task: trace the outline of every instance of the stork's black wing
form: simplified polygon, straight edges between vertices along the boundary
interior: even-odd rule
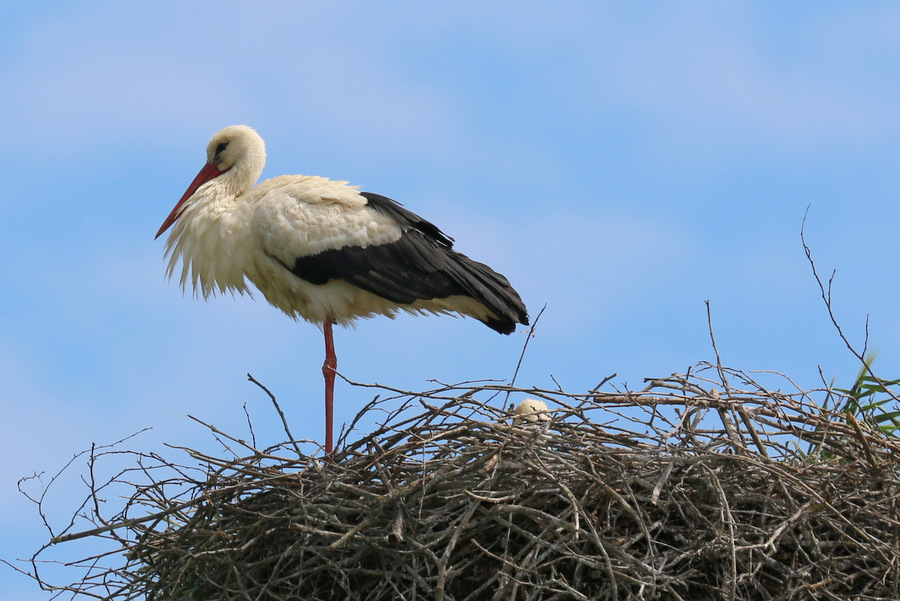
[[[505,277],[488,267],[453,250],[453,240],[434,225],[385,196],[362,192],[370,207],[396,220],[403,232],[399,240],[390,243],[365,247],[349,246],[295,259],[292,272],[304,280],[320,285],[334,279],[342,279],[354,285],[398,304],[411,304],[417,300],[429,300],[461,295],[470,297],[481,303],[496,317],[487,319],[485,323],[494,330],[507,334],[514,331],[516,323],[528,324],[527,312],[522,300]]]

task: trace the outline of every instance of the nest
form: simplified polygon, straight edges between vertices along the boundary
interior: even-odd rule
[[[652,381],[640,392],[591,392],[586,394],[474,384],[446,387],[425,393],[397,392],[366,407],[357,419],[378,419],[379,429],[352,442],[345,434],[331,461],[303,453],[294,441],[264,450],[216,431],[230,452],[227,460],[189,449],[190,466],[142,458],[141,472],[150,476],[147,484],[135,485],[124,509],[112,517],[91,516],[97,528],[55,537],[54,544],[88,535],[114,539],[120,565],[102,567],[97,555],[82,563],[87,575],[76,584],[56,588],[105,598],[163,600],[379,600],[694,599],[900,599],[897,439],[850,415],[824,410],[810,392],[768,392],[744,373],[702,366],[698,373]],[[514,423],[504,401],[527,396],[547,401],[551,418]],[[715,369],[716,382],[701,376]]]

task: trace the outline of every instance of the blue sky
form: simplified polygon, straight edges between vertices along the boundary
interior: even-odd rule
[[[0,3],[0,205],[2,209],[0,327],[0,531],[0,558],[28,557],[47,537],[34,508],[16,491],[16,480],[35,472],[54,473],[77,452],[151,427],[128,447],[170,453],[162,443],[215,449],[214,441],[187,413],[246,436],[245,403],[263,444],[280,441],[281,427],[265,395],[245,380],[249,371],[277,395],[297,437],[322,440],[322,334],[312,325],[293,322],[258,298],[195,300],[164,279],[163,241],[152,237],[202,164],[208,137],[227,124],[255,126],[269,145],[265,177],[295,172],[344,179],[400,201],[456,238],[458,249],[508,275],[535,316],[547,304],[517,382],[584,392],[612,373],[615,385],[640,388],[643,378],[682,372],[699,361],[712,360],[704,301],[709,299],[722,362],[738,369],[782,371],[804,389],[820,386],[819,372],[849,383],[859,368],[831,326],[799,241],[801,219],[810,206],[806,234],[821,274],[837,270],[833,291],[836,315],[855,344],[862,345],[867,315],[879,373],[894,378],[900,371],[897,260],[900,181],[900,8],[893,3],[663,3],[459,2],[440,7],[413,2],[153,3]],[[335,334],[341,373],[355,381],[426,390],[430,379],[448,382],[512,376],[525,336],[500,337],[473,320],[406,316],[366,321]],[[0,599],[47,599],[31,582],[0,565]],[[348,420],[374,393],[338,383],[336,420]],[[78,490],[62,481],[52,507],[61,520]]]

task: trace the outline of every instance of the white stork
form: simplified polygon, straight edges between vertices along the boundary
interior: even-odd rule
[[[529,324],[525,306],[506,278],[485,265],[452,250],[453,239],[428,222],[387,197],[361,191],[345,182],[314,176],[284,175],[255,184],[263,170],[266,158],[265,143],[253,128],[241,125],[227,127],[214,135],[207,146],[207,161],[160,228],[156,237],[173,227],[166,244],[167,276],[171,278],[181,259],[180,287],[206,299],[218,292],[247,292],[249,279],[271,303],[289,316],[322,325],[325,337],[326,356],[322,370],[325,378],[326,454],[332,453],[333,386],[337,364],[333,343],[332,324],[349,325],[356,317],[393,316],[400,310],[415,313],[457,313],[474,317],[499,333],[510,334],[518,323]]]

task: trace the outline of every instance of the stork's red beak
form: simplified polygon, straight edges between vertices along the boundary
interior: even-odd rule
[[[207,163],[200,171],[194,179],[184,194],[175,206],[158,231],[154,239],[156,239],[161,235],[178,219],[183,205],[197,190],[200,186],[224,173],[224,171],[220,171],[215,163]]]

